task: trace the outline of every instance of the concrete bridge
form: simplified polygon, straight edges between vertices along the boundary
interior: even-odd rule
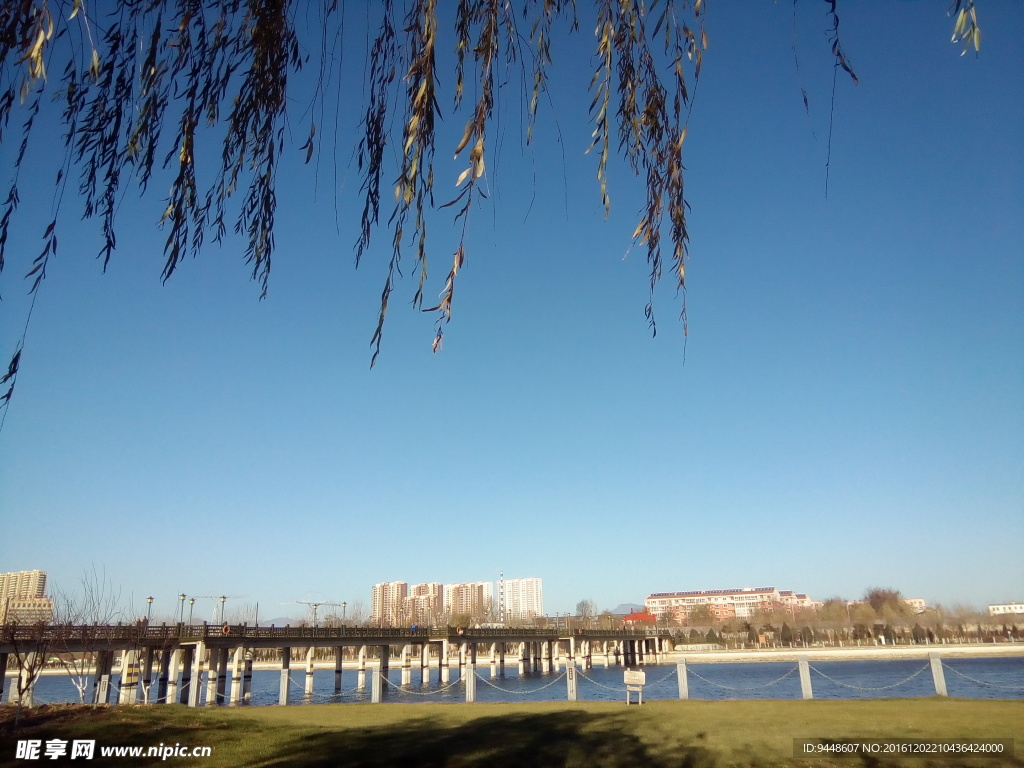
[[[489,663],[491,676],[503,676],[507,662],[518,666],[519,674],[592,668],[595,658],[599,664],[633,666],[661,661],[672,640],[666,630],[641,629],[597,630],[486,628],[263,627],[243,625],[82,625],[0,626],[0,699],[11,661],[24,683],[12,686],[8,701],[17,701],[20,688],[22,704],[31,705],[33,686],[44,661],[53,656],[75,659],[76,664],[93,663],[92,703],[111,704],[114,660],[119,655],[121,676],[117,699],[119,704],[180,702],[189,706],[250,703],[254,649],[278,649],[281,676],[279,704],[288,704],[293,649],[305,649],[305,694],[312,695],[315,651],[319,648],[334,650],[334,691],[341,692],[344,649],[353,649],[358,688],[365,688],[368,661],[371,668],[374,701],[379,701],[382,680],[387,678],[392,661],[401,666],[401,685],[411,685],[414,666],[420,683],[427,685],[434,667],[439,683],[448,683],[453,665],[461,678],[474,681],[477,664]]]

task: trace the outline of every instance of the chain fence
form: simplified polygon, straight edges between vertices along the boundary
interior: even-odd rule
[[[1002,685],[977,679],[970,676],[956,669],[942,660],[942,666],[956,674],[974,683],[984,686],[1002,690],[1017,691],[1024,691],[1024,686],[1012,686]]]
[[[527,690],[519,691],[502,687],[481,676],[479,673],[476,673],[476,677],[485,684],[504,693],[520,696],[529,696],[550,687],[554,685],[566,677],[566,673],[563,673],[549,682],[541,686]]]
[[[688,676],[692,676],[714,687],[732,691],[753,691],[767,688],[777,684],[789,677],[798,671],[798,667],[794,667],[781,676],[767,683],[751,686],[730,686],[714,682],[698,674],[688,667]]]
[[[830,677],[813,666],[809,665],[809,669],[813,671],[830,682],[841,687],[862,691],[877,691],[890,690],[902,686],[922,674],[930,668],[930,663],[925,665],[904,679],[892,684],[883,686],[860,686],[843,682]]]

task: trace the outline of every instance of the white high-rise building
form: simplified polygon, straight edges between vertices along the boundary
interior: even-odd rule
[[[403,581],[379,583],[373,586],[372,591],[371,615],[370,622],[376,626],[395,626],[405,622],[405,600],[408,595],[408,583]]]
[[[504,579],[505,621],[529,621],[535,617],[544,615],[543,600],[542,579],[536,577]]]

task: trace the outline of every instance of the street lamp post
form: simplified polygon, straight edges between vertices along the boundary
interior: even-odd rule
[[[186,599],[187,595],[183,593],[179,595],[179,603],[180,601],[179,610],[179,622],[183,622],[184,616],[184,602]]]
[[[347,602],[342,602],[341,606],[343,610],[343,625],[345,622],[346,614]]]
[[[315,630],[317,627],[317,619],[318,603],[313,603],[311,604],[313,616],[313,629]]]
[[[225,605],[227,597],[222,595],[220,598],[220,621],[224,623],[225,609]]]
[[[150,596],[146,598],[148,606],[147,609],[147,624],[150,622],[152,605],[154,601],[154,597]]]
[[[192,625],[194,605],[196,601],[195,598],[190,598],[188,602],[190,606],[189,623],[190,627]]]

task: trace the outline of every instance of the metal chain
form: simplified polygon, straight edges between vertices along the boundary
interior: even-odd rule
[[[528,696],[552,686],[567,675],[563,673],[545,685],[525,691],[517,691],[504,688],[493,683],[489,680],[480,676],[479,674],[476,675],[478,679],[491,687],[506,693],[523,696]]]
[[[580,677],[601,688],[621,693],[625,692],[626,689],[624,685],[621,687],[614,687],[602,684],[584,674],[583,672],[578,672]]]
[[[578,671],[579,676],[596,686],[621,693],[623,693],[627,690],[624,683],[621,687],[614,687],[602,684],[580,671]],[[648,686],[654,686],[662,683],[669,679],[674,675],[675,675],[677,670],[674,667],[670,672],[658,680],[651,683],[644,683]]]
[[[460,684],[462,681],[461,679],[432,691],[424,692],[411,690],[410,688],[394,683],[385,677],[383,681],[392,687],[404,693],[421,696],[429,696],[437,694],[450,689]]]
[[[985,686],[1006,690],[1011,690],[1015,691],[1024,690],[1024,686],[1006,686],[979,680],[969,676],[950,666],[943,661],[942,666],[960,676],[975,683]]]
[[[920,675],[929,668],[930,665],[926,665],[906,678],[896,683],[890,685],[877,687],[870,687],[860,686],[844,683],[828,676],[813,666],[808,665],[810,669],[831,682],[842,687],[858,690],[867,691],[879,691],[892,689],[901,686]]]
[[[795,667],[775,680],[761,685],[746,687],[729,686],[713,682],[692,671],[688,667],[688,675],[691,675],[704,682],[710,685],[727,690],[742,691],[751,691],[769,687],[780,682],[796,672],[798,668]]]
[[[663,677],[656,681],[652,683],[647,683],[646,685],[654,686],[662,683],[669,679],[677,673],[677,669],[675,666],[670,672]]]

